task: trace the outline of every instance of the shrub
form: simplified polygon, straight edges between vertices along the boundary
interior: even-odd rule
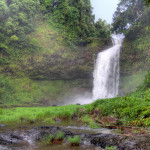
[[[44,121],[44,122],[53,124],[54,123],[56,122],[50,118],[46,118]]]
[[[53,144],[52,143],[54,139],[54,135],[53,134],[49,134],[51,135],[46,136],[42,139],[42,143],[45,145],[49,144]]]
[[[138,90],[144,90],[148,88],[150,88],[150,70],[149,70],[145,77],[143,84],[138,87]]]
[[[59,140],[63,140],[64,136],[64,133],[60,131],[61,132],[58,132],[57,136],[56,134],[56,139]]]
[[[112,147],[106,146],[105,150],[117,150],[116,146],[110,146]]]
[[[90,122],[89,126],[90,124],[90,128],[94,129],[101,128],[99,127],[101,126],[93,121],[91,122]]]
[[[3,103],[5,101],[6,102],[10,100],[12,100],[12,96],[14,93],[14,89],[12,81],[7,77],[6,77],[2,75],[0,75],[0,98]]]
[[[84,122],[84,123],[89,125],[91,129],[92,127],[93,129],[96,128],[100,128],[100,126],[91,119],[89,115],[85,115],[81,117],[81,121]]]
[[[0,115],[2,115],[2,109],[0,109]]]
[[[72,146],[79,146],[80,142],[80,140],[79,136],[75,135],[77,136],[71,137],[69,137],[68,140]]]
[[[150,88],[150,72],[149,70],[145,78],[144,83],[144,88]]]

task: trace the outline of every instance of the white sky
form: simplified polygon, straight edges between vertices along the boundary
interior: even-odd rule
[[[93,14],[95,14],[95,21],[96,21],[100,18],[107,21],[107,23],[112,23],[113,14],[115,11],[117,7],[117,5],[119,2],[119,0],[91,0],[91,2],[93,9]]]

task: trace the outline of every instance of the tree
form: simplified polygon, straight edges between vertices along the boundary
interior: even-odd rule
[[[122,33],[123,32],[126,36],[127,37],[131,39],[135,39],[139,31],[145,28],[145,27],[150,25],[150,21],[149,17],[150,17],[149,7],[146,7],[144,1],[140,0],[121,0],[118,6],[117,10],[114,15],[113,17],[113,21],[112,26],[113,26],[112,31],[114,31],[118,33]]]
[[[96,31],[96,36],[100,38],[109,38],[110,36],[110,25],[106,23],[105,19],[104,21],[101,19],[100,19],[95,23]]]
[[[10,53],[9,51],[14,49],[14,51],[18,49],[19,49],[20,52],[28,48],[26,47],[30,47],[29,38],[28,40],[28,34],[33,31],[33,30],[32,26],[30,22],[31,18],[33,18],[38,11],[39,5],[39,0],[20,0],[22,1],[16,0],[1,0],[0,3],[0,46],[0,51],[1,51],[6,54]]]

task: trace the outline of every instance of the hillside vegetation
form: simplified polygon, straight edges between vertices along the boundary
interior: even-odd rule
[[[112,30],[118,33],[123,33],[125,34],[125,38],[123,44],[121,58],[121,92],[122,94],[130,92],[136,90],[136,86],[137,87],[141,84],[144,79],[146,73],[150,68],[150,18],[150,7],[148,2],[147,0],[145,5],[145,2],[140,0],[121,0],[115,13],[114,14],[112,26],[113,26]],[[126,82],[126,81],[130,81],[131,82]]]
[[[96,54],[110,44],[110,25],[101,19],[95,23],[91,5],[89,0],[68,0],[22,0],[1,0],[0,3],[0,80],[0,103],[3,105],[7,104],[20,105],[28,105],[32,104],[37,105],[54,104],[61,101],[72,92],[79,91],[84,88],[91,89],[91,74],[93,70],[94,61]]]

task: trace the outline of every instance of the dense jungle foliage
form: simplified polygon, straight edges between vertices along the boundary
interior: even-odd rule
[[[59,30],[63,37],[65,42],[69,45],[78,44],[85,44],[90,41],[90,38],[109,38],[110,34],[110,26],[104,21],[100,20],[96,23],[94,23],[94,15],[92,15],[92,9],[91,5],[90,0],[77,0],[79,1],[73,0],[57,0],[59,1],[51,0],[21,0],[23,1],[15,0],[1,0],[0,3],[0,52],[2,56],[2,54],[18,56],[22,53],[31,53],[40,49],[36,45],[36,39],[29,40],[30,33],[34,32],[36,24],[35,25],[35,20],[39,18],[46,19],[52,25]],[[0,61],[5,63],[4,56]]]
[[[149,1],[135,0],[121,0],[113,17],[112,30],[116,32],[117,33],[124,33],[125,37],[122,48],[121,61],[121,87],[125,88],[121,91],[127,92],[134,91],[139,84],[144,80],[144,77],[146,73],[150,68],[150,18],[150,5]],[[129,80],[130,82],[129,84],[125,81]]]
[[[114,14],[112,26],[113,26],[113,31],[115,31],[118,33],[124,33],[127,39],[132,40],[133,40],[143,31],[147,32],[149,31],[150,19],[149,21],[150,15],[150,10],[149,12],[150,7],[145,5],[144,1],[138,0],[122,0],[118,5],[117,10]]]

